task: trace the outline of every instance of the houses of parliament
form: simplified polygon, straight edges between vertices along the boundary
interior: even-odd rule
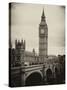
[[[25,63],[29,63],[31,65],[32,64],[43,63],[45,59],[46,57],[47,59],[48,54],[47,56],[48,51],[47,53],[48,49],[47,46],[48,48],[48,29],[47,24],[45,19],[44,8],[43,10],[41,18],[41,21],[39,25],[39,55],[36,53],[34,47],[32,51],[32,52],[24,50],[26,49],[26,44],[25,40],[20,40],[22,41],[18,40],[15,40],[15,48],[12,48],[11,59],[11,64],[12,66],[17,65],[19,65],[24,62]],[[24,56],[24,60],[23,58]]]

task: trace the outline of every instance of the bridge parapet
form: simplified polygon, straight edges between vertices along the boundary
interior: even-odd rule
[[[25,72],[31,71],[34,70],[39,70],[43,68],[43,64],[41,65],[34,65],[25,67]]]
[[[40,65],[35,65],[27,66],[23,66],[15,67],[11,67],[11,70],[12,74],[16,74],[22,72],[23,73],[24,72],[28,72],[34,70],[42,70],[43,66],[43,64],[38,64]]]

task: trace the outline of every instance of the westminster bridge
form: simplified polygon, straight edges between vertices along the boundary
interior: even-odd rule
[[[55,62],[55,63],[50,64],[52,63],[48,63],[33,65],[25,66],[11,67],[11,79],[10,77],[12,87],[23,86],[27,86],[42,85],[55,83],[59,81],[60,81],[61,77],[60,79],[61,71],[62,67],[61,66],[59,63]]]

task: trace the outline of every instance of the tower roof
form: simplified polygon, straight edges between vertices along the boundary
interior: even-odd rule
[[[45,19],[44,8],[43,9],[41,19],[41,21],[45,21]]]
[[[45,17],[44,10],[44,9],[43,7],[42,17]]]

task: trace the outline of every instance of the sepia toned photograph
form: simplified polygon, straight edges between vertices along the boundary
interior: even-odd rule
[[[9,3],[9,86],[12,87],[16,87],[33,86],[52,85],[65,84],[65,6],[59,5],[40,4],[24,3],[20,3],[12,2],[14,3]]]

